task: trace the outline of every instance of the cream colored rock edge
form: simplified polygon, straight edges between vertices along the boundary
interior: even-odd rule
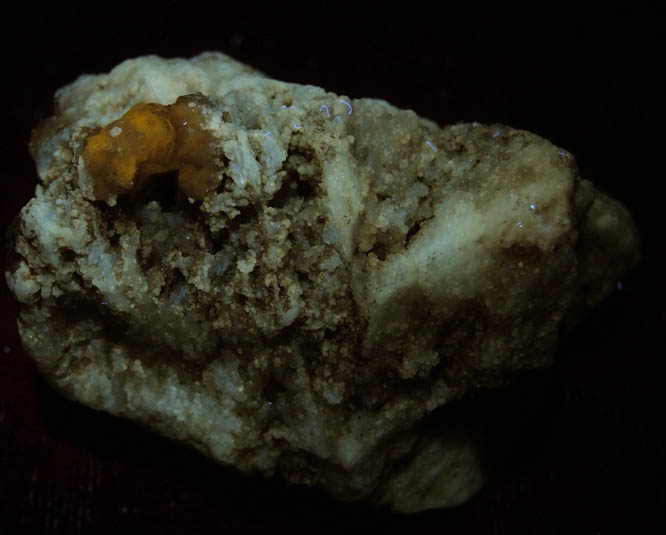
[[[15,224],[6,278],[21,306],[19,325],[23,343],[46,378],[65,395],[91,407],[134,420],[166,436],[189,444],[212,458],[246,472],[281,473],[292,482],[321,486],[340,499],[385,502],[397,511],[410,512],[462,503],[482,486],[482,470],[471,434],[432,424],[445,417],[448,404],[475,390],[507,384],[516,372],[550,364],[562,319],[603,299],[638,258],[636,230],[627,210],[578,176],[573,156],[532,134],[497,125],[461,124],[444,128],[380,100],[353,99],[313,87],[274,81],[220,53],[205,53],[189,60],[146,57],[125,61],[107,74],[84,76],[57,92],[55,115],[36,132],[31,147],[41,182]],[[87,137],[140,102],[173,103],[180,95],[205,94],[206,127],[215,139],[214,154],[220,165],[215,190],[202,201],[186,198],[167,176],[144,191],[97,202],[81,154]]]

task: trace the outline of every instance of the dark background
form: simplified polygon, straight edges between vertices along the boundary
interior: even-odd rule
[[[20,345],[16,327],[17,306],[3,283],[0,292],[0,533],[270,533],[338,533],[343,530],[427,533],[626,533],[663,528],[666,505],[663,371],[665,315],[661,304],[666,293],[662,208],[657,192],[664,175],[658,166],[662,151],[647,125],[659,126],[655,75],[664,62],[656,53],[657,35],[650,22],[655,14],[607,11],[585,18],[558,5],[520,13],[435,12],[430,4],[378,5],[361,9],[324,1],[311,8],[213,3],[206,8],[165,1],[157,6],[88,5],[87,10],[26,8],[4,19],[2,158],[1,233],[35,189],[36,176],[26,148],[32,126],[51,113],[52,93],[81,74],[107,71],[124,59],[150,53],[187,57],[205,50],[220,50],[280,80],[313,84],[353,97],[378,97],[444,124],[459,121],[498,122],[537,133],[575,154],[582,175],[626,204],[637,219],[643,243],[644,262],[623,281],[623,290],[615,293],[562,343],[552,370],[521,378],[514,389],[480,395],[467,412],[484,426],[492,446],[490,483],[465,506],[406,517],[362,506],[332,502],[322,493],[224,471],[192,452],[126,423],[60,398],[43,382]]]

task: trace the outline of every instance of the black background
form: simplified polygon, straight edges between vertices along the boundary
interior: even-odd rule
[[[663,528],[666,505],[663,371],[665,314],[661,308],[666,289],[659,187],[662,177],[657,77],[664,61],[655,50],[659,40],[651,23],[655,14],[605,11],[589,18],[555,5],[518,13],[438,11],[426,3],[356,7],[324,1],[306,9],[290,4],[275,6],[210,3],[206,8],[165,1],[157,5],[90,4],[80,9],[29,7],[3,19],[2,193],[0,197],[1,233],[33,192],[37,178],[26,148],[32,126],[51,113],[53,92],[82,74],[107,71],[124,59],[146,54],[188,57],[205,50],[220,50],[280,80],[313,84],[354,97],[378,97],[444,124],[459,121],[497,122],[534,132],[575,154],[582,175],[629,206],[639,223],[644,259],[617,291],[562,343],[552,370],[521,378],[513,390],[481,395],[468,414],[478,416],[495,446],[490,481],[478,495],[462,507],[405,517],[358,505],[335,503],[319,492],[224,471],[190,451],[132,426],[58,397],[40,378],[20,345],[15,325],[17,308],[5,285],[0,283],[0,533],[338,533],[342,530],[424,533],[625,533]]]

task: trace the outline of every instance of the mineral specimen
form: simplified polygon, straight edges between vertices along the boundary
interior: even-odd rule
[[[507,384],[517,371],[549,365],[562,319],[603,299],[638,257],[636,230],[626,209],[578,176],[573,156],[532,134],[498,125],[461,124],[444,128],[383,101],[334,95],[320,88],[277,82],[219,53],[205,53],[190,60],[145,57],[124,62],[107,74],[84,76],[56,93],[55,115],[36,129],[30,146],[41,181],[34,198],[22,209],[12,232],[6,279],[21,305],[19,325],[23,343],[46,378],[65,395],[91,407],[129,418],[242,471],[279,472],[292,482],[321,485],[339,499],[370,499],[406,513],[461,503],[480,487],[483,475],[470,436],[435,423],[442,407],[478,389]]]

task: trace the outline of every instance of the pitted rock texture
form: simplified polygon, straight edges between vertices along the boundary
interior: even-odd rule
[[[535,135],[499,125],[461,124],[444,128],[383,101],[335,95],[320,88],[275,81],[219,53],[205,53],[189,60],[146,57],[125,61],[106,75],[84,76],[56,93],[55,115],[36,129],[30,146],[42,182],[14,224],[6,278],[21,305],[19,325],[23,343],[46,378],[65,395],[91,407],[134,420],[166,436],[189,444],[212,458],[245,472],[280,473],[293,482],[321,486],[340,499],[369,499],[405,512],[459,504],[481,487],[482,471],[470,437],[432,424],[442,407],[476,390],[506,384],[516,372],[550,364],[562,319],[603,299],[638,258],[636,229],[626,209],[578,176],[573,156]],[[179,98],[195,111],[201,136],[197,145],[211,162],[198,161],[184,186],[182,156],[147,149],[127,165],[128,146],[157,147],[141,117],[127,134],[113,128],[130,109],[170,110]],[[184,145],[174,137],[161,137],[159,151],[176,151]],[[178,137],[186,120],[171,119]],[[104,170],[112,159],[123,176]],[[115,135],[133,135],[122,149]]]

